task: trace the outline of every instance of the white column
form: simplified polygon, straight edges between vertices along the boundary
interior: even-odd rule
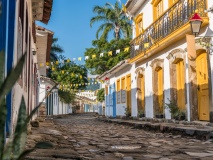
[[[190,114],[191,116],[190,110],[191,112],[190,107],[190,99],[189,96],[190,88],[189,84],[190,86],[189,75],[189,66],[188,68],[189,64],[188,59],[188,54],[186,51],[186,66],[185,64],[186,68],[186,72],[185,72],[186,74],[185,78],[186,84],[186,92],[187,102],[186,106],[187,112],[187,120],[190,121]]]
[[[171,100],[170,91],[171,86],[170,81],[170,77],[167,75],[170,75],[170,68],[169,59],[168,61],[165,57],[164,62],[164,104],[166,103],[170,103],[169,100]],[[165,118],[167,119],[171,119],[171,114],[168,108],[165,108]]]

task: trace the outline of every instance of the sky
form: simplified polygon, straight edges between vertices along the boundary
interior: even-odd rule
[[[96,40],[96,33],[98,26],[102,23],[95,23],[91,29],[90,25],[90,21],[91,17],[97,15],[93,13],[92,10],[95,5],[104,6],[106,2],[113,4],[115,4],[116,0],[53,0],[53,6],[51,15],[49,23],[46,25],[40,22],[37,22],[37,25],[42,26],[54,32],[54,37],[58,37],[58,43],[64,50],[64,56],[72,60],[76,57],[76,64],[84,64],[84,53],[86,49],[92,47],[92,40]],[[77,57],[83,57],[81,62],[77,61]],[[121,0],[121,2],[125,4],[127,0]]]

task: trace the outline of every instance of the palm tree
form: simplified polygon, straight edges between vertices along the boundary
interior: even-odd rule
[[[52,43],[50,54],[50,57],[51,61],[56,61],[60,58],[58,57],[62,55],[60,54],[64,52],[64,51],[60,45],[58,43],[57,45],[58,38],[53,38]]]
[[[94,6],[93,11],[93,12],[97,14],[96,16],[91,18],[90,23],[91,28],[92,26],[95,22],[103,21],[104,23],[100,25],[96,33],[96,37],[98,40],[99,34],[102,30],[103,31],[101,37],[99,38],[107,39],[109,32],[113,31],[114,32],[114,36],[116,39],[120,39],[122,34],[124,38],[129,38],[131,35],[131,27],[130,20],[123,14],[122,9],[119,5],[119,4],[117,1],[114,6],[112,4],[108,3],[106,3],[104,7],[96,6]]]

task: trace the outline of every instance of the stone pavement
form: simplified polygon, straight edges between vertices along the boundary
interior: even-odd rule
[[[190,137],[185,137],[181,135],[175,135],[171,133],[165,133],[141,130],[132,125],[112,123],[106,123],[102,121],[93,114],[78,114],[74,115],[69,115],[53,117],[53,119],[48,119],[43,122],[40,122],[40,128],[32,128],[32,134],[28,136],[26,148],[30,148],[34,146],[37,141],[49,141],[55,146],[51,149],[38,149],[31,153],[26,159],[43,160],[63,160],[67,159],[74,160],[72,159],[93,160],[149,160],[153,159],[164,160],[183,160],[181,159],[190,160],[213,160],[213,146],[212,139],[204,140],[200,140]]]
[[[103,116],[99,116],[98,120],[105,122],[111,123],[115,123],[119,124],[128,125],[138,129],[141,129],[149,131],[156,131],[164,133],[169,133],[178,134],[184,136],[188,136],[199,139],[203,140],[207,140],[208,139],[213,138],[213,124],[205,122],[201,122],[197,121],[195,122],[181,121],[170,120],[162,119],[142,118],[135,120],[126,119],[118,118],[107,118]]]

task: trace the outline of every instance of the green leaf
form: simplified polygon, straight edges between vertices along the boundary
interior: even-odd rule
[[[5,124],[7,111],[5,99],[0,105],[0,116],[1,114],[0,119],[0,158],[1,160],[3,155],[4,149],[5,133]]]
[[[0,51],[0,86],[2,83],[4,78],[4,74],[5,66],[4,68],[5,64],[5,55],[4,51]]]
[[[4,81],[0,88],[0,103],[1,103],[7,94],[12,88],[17,80],[18,80],[19,76],[22,71],[23,66],[25,61],[25,53],[21,58],[16,67],[13,69],[12,70],[8,75]]]
[[[38,142],[35,146],[35,148],[42,149],[48,149],[53,148],[53,144],[49,142]]]
[[[23,95],[22,97],[21,104],[19,110],[18,116],[17,123],[15,130],[13,144],[13,150],[14,156],[15,158],[19,157],[21,153],[24,149],[26,141],[27,131],[27,126],[26,122],[27,116],[26,111],[26,107]]]

